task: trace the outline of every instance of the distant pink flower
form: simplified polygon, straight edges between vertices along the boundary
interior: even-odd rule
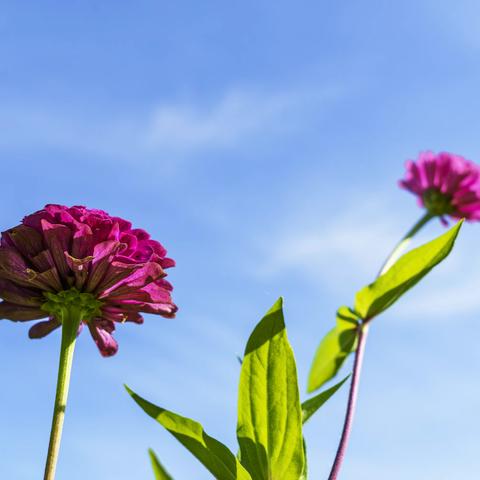
[[[406,177],[398,183],[401,187],[417,195],[419,205],[425,208],[434,215],[442,217],[446,215],[456,218],[464,218],[470,221],[480,220],[480,167],[458,155],[444,152],[437,154],[427,151],[421,153],[416,161],[406,161]]]
[[[103,356],[111,356],[117,352],[118,346],[112,335],[116,323],[128,322],[143,323],[142,313],[158,314],[164,317],[174,317],[177,307],[172,303],[171,294],[172,286],[165,279],[165,269],[175,265],[174,261],[166,257],[166,251],[160,243],[151,239],[146,231],[132,228],[131,223],[100,210],[88,209],[82,206],[67,207],[59,205],[47,205],[44,209],[25,217],[20,225],[2,233],[0,247],[0,297],[3,301],[0,305],[0,318],[16,321],[27,321],[49,317],[49,319],[33,325],[28,333],[31,338],[41,338],[61,325],[61,308],[68,304],[82,305],[84,319],[82,323],[87,325],[94,340]]]

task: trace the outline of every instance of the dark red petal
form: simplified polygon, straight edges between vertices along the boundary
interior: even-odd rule
[[[107,238],[109,240],[119,241],[120,237],[120,227],[118,223],[116,222],[114,222],[112,226],[111,230],[108,235]]]
[[[121,254],[125,256],[128,256],[134,253],[137,247],[138,243],[137,237],[127,232],[125,233],[124,233],[120,236],[120,240],[124,246],[121,250]]]
[[[96,292],[102,292],[107,290],[123,281],[123,280],[128,278],[136,271],[142,268],[142,264],[128,263],[113,261],[109,266],[102,280],[99,284],[95,289]]]
[[[33,290],[19,286],[0,277],[0,297],[9,302],[24,306],[37,307],[41,306],[45,300],[39,291]]]
[[[175,267],[176,264],[174,260],[169,258],[162,258],[164,259],[160,260],[160,265],[161,263],[162,268],[166,269],[167,268]]]
[[[57,328],[62,324],[53,318],[37,323],[31,327],[28,334],[30,339],[36,339],[44,337],[53,331]]]
[[[41,272],[51,269],[56,269],[56,266],[50,251],[48,250],[44,250],[34,257],[30,258],[31,262],[36,269]]]
[[[163,316],[167,318],[174,318],[176,313],[178,309],[176,305],[170,302],[164,303],[151,303],[134,300],[123,300],[118,302],[109,301],[108,305],[112,307],[121,309],[126,312],[131,312],[150,313],[159,315]]]
[[[86,291],[90,292],[94,291],[102,280],[109,267],[109,266],[113,259],[115,254],[121,246],[120,242],[108,240],[95,245],[93,255],[92,266],[86,286]]]
[[[93,338],[102,356],[107,357],[112,356],[117,353],[118,349],[118,345],[111,333],[104,328],[102,328],[96,324],[98,322],[89,322],[88,327]],[[113,331],[114,327],[113,322],[112,323],[112,328],[108,330]]]
[[[133,229],[129,232],[136,236],[138,240],[146,240],[150,239],[150,235],[145,230],[141,229]]]
[[[133,322],[139,324],[143,323],[144,319],[138,312],[130,311],[126,311],[119,307],[115,307],[108,304],[102,308],[102,314],[105,319],[115,322],[119,323],[123,323],[128,321]]]
[[[29,286],[34,286],[43,290],[50,291],[60,291],[64,289],[60,281],[58,273],[56,269],[52,268],[43,272],[37,272],[31,269],[27,269],[28,278]]]
[[[131,312],[127,314],[127,316],[126,321],[130,321],[138,324],[142,324],[144,322],[144,318],[143,317],[140,313],[136,312]]]
[[[23,286],[31,286],[28,273],[27,274],[28,267],[20,253],[13,247],[0,247],[0,277],[7,279]]]
[[[79,223],[76,226],[76,230],[73,236],[72,247],[72,256],[76,258],[84,258],[93,254],[93,234],[91,228],[87,225]]]
[[[61,205],[55,204],[49,204],[45,206],[45,211],[49,213],[53,219],[52,223],[58,223],[63,224],[70,225],[74,224],[75,220],[70,211],[67,207]]]
[[[83,258],[76,258],[70,255],[66,251],[65,255],[67,263],[69,267],[73,272],[75,277],[75,286],[78,290],[82,290],[85,283],[88,277],[89,271],[89,265],[93,257],[91,256]]]
[[[46,220],[42,220],[41,224],[45,241],[51,253],[56,266],[62,280],[66,280],[69,276],[70,271],[63,252],[70,252],[70,245],[72,237],[72,233],[67,226],[60,224],[52,224]]]
[[[26,321],[38,319],[47,317],[49,315],[44,311],[39,308],[29,307],[23,306],[8,302],[4,302],[0,303],[0,319],[6,319],[16,321]]]
[[[131,230],[132,225],[131,222],[130,222],[119,217],[111,217],[114,222],[118,223],[119,227],[120,227],[120,231],[127,231]]]
[[[27,216],[21,221],[25,225],[33,228],[40,233],[42,233],[41,222],[43,220],[54,221],[54,217],[47,211],[43,209]]]
[[[63,288],[58,276],[58,272],[54,269],[50,269],[43,272],[38,272],[28,267],[23,258],[13,247],[0,247],[0,278],[3,278],[21,286],[30,287],[36,287],[46,291],[59,290]]]
[[[137,310],[140,312],[157,314],[167,318],[174,318],[178,308],[175,304],[171,303],[145,303]]]
[[[124,301],[133,300],[149,303],[167,303],[171,302],[171,296],[169,291],[162,286],[152,281],[151,283],[141,288],[136,288],[129,290],[125,290],[123,287],[109,293],[107,297],[101,297],[107,300],[116,303]]]
[[[166,275],[165,273],[159,264],[148,262],[139,269],[132,273],[133,274],[100,295],[100,298],[105,298],[112,295],[116,296],[135,292],[152,282]]]
[[[2,237],[7,237],[10,241],[23,256],[27,258],[27,259],[36,255],[44,249],[42,235],[37,232],[34,228],[24,225],[20,225],[2,233]]]

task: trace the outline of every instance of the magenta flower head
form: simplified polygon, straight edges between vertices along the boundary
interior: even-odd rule
[[[0,318],[16,321],[25,321],[49,318],[32,326],[29,332],[30,338],[41,338],[60,326],[65,316],[76,312],[79,319],[79,332],[83,324],[87,326],[102,356],[111,356],[117,352],[118,346],[112,335],[116,323],[130,322],[143,323],[142,313],[150,313],[173,318],[177,309],[171,298],[172,286],[165,279],[165,269],[174,266],[174,261],[166,257],[166,251],[159,242],[151,239],[148,233],[140,229],[133,229],[131,223],[100,210],[88,209],[82,206],[67,207],[59,205],[47,205],[44,209],[25,217],[20,225],[2,233],[0,248],[0,297],[4,300],[0,305]]]
[[[427,151],[421,153],[416,161],[407,161],[405,178],[399,182],[401,187],[417,195],[419,205],[426,208],[432,216],[440,216],[445,224],[444,216],[447,215],[456,218],[464,218],[470,221],[480,220],[480,167],[474,163],[467,160],[461,156],[445,152],[437,154]]]

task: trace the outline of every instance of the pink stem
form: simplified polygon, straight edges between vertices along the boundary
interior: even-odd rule
[[[359,326],[357,349],[355,355],[347,408],[341,439],[338,447],[334,463],[329,476],[329,480],[336,480],[338,477],[342,463],[344,458],[352,427],[353,419],[355,411],[358,394],[358,389],[366,342],[368,331],[368,325],[364,324]]]
[[[352,377],[351,381],[346,414],[341,437],[334,462],[328,480],[337,480],[345,455],[351,431],[357,401],[360,376],[363,360],[370,319],[365,319],[358,329],[357,348],[355,354]],[[416,233],[435,216],[427,211],[420,219],[407,233],[396,246],[386,260],[377,276],[377,278],[385,273],[398,258]]]

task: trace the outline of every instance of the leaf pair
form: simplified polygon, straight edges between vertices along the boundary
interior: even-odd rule
[[[302,426],[341,386],[346,379],[328,390],[319,394],[301,405],[299,395],[295,359],[286,334],[281,299],[279,299],[258,324],[249,338],[242,363],[239,390],[237,436],[240,449],[238,458],[224,445],[207,434],[199,423],[156,406],[137,395],[127,387],[128,392],[141,408],[170,432],[219,480],[300,480],[306,478],[306,462]],[[154,454],[149,452],[157,480],[171,479]]]
[[[369,285],[361,289],[355,296],[354,310],[342,306],[337,313],[337,320],[336,325],[322,340],[317,350],[311,369],[308,382],[308,391],[311,392],[319,388],[336,375],[347,357],[355,348],[355,342],[359,326],[363,323],[370,320],[386,310],[442,261],[448,256],[453,247],[463,221],[460,221],[447,232],[433,240],[405,254],[382,275]]]

